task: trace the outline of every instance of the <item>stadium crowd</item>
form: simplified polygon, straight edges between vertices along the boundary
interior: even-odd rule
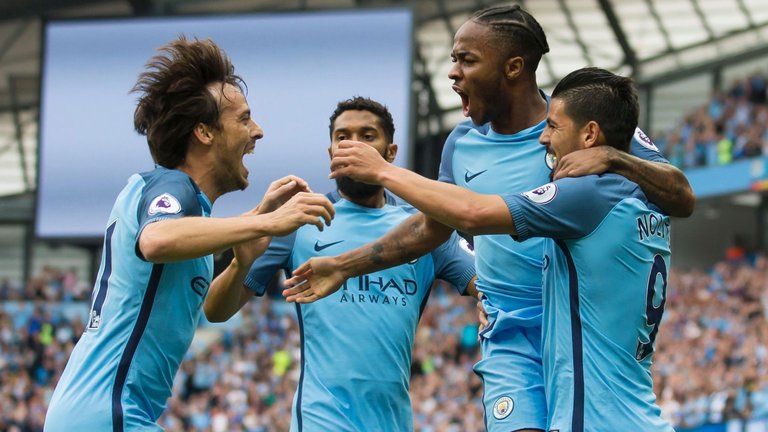
[[[91,284],[79,276],[77,267],[63,270],[51,265],[46,265],[34,276],[30,278],[24,286],[20,286],[5,278],[0,278],[0,300],[43,300],[51,302],[86,300],[90,298],[92,288]]]
[[[736,81],[725,91],[713,90],[709,101],[683,117],[677,126],[665,134],[656,134],[655,141],[668,160],[680,168],[721,165],[728,164],[735,160],[768,154],[768,107],[766,103],[768,88],[768,78],[764,72],[755,72],[747,77]]]
[[[677,427],[687,428],[734,419],[768,418],[768,258],[762,255],[752,257],[736,253],[707,271],[674,269],[670,274],[665,316],[658,340],[654,368],[655,386],[664,415]],[[259,432],[288,430],[292,399],[300,371],[299,331],[293,307],[276,298],[267,297],[249,302],[232,325],[211,332],[221,335],[203,349],[189,354],[175,379],[174,393],[159,423],[169,431],[240,431]],[[425,432],[482,431],[483,415],[481,408],[482,385],[471,369],[478,356],[475,303],[438,284],[418,327],[412,366],[411,390],[416,430]],[[0,431],[41,431],[48,400],[73,346],[83,330],[83,320],[61,311],[63,303],[37,302],[33,304],[7,301],[0,310]],[[84,318],[87,304],[79,303]]]

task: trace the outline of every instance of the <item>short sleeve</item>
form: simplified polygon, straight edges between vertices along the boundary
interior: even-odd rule
[[[188,216],[202,216],[202,208],[198,199],[198,193],[188,177],[171,172],[165,174],[154,176],[146,181],[138,206],[137,213],[140,231],[150,223],[166,219],[175,219]]]
[[[630,144],[630,153],[633,155],[645,160],[656,162],[669,163],[661,154],[658,148],[653,142],[640,128],[636,128],[636,129]]]
[[[613,174],[605,176],[591,176],[561,179],[521,194],[502,195],[513,219],[517,233],[514,240],[523,241],[532,237],[547,237],[557,239],[570,239],[584,237],[593,231],[627,191],[621,188],[622,183],[630,183],[626,181],[605,181],[604,179],[613,180],[618,175]]]
[[[144,229],[147,225],[161,220],[174,219],[190,216],[203,216],[203,210],[198,195],[198,190],[192,183],[191,179],[184,174],[176,171],[165,170],[164,172],[156,171],[144,176],[145,184],[137,208],[138,229],[135,241],[135,251],[138,258],[144,259],[139,247],[139,240]]]
[[[244,283],[246,287],[254,291],[256,296],[263,296],[270,282],[277,272],[282,269],[288,269],[288,264],[294,245],[296,237],[296,231],[286,236],[280,237],[274,237],[264,254],[254,261],[245,279]]]
[[[436,277],[451,283],[463,296],[469,282],[476,274],[474,263],[474,255],[464,239],[460,238],[456,232],[453,232],[449,239],[431,253],[435,264],[435,269]]]

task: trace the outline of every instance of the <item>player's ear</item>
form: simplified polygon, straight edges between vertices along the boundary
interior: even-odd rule
[[[595,146],[605,144],[601,142],[605,139],[599,125],[596,121],[589,121],[582,129],[582,141],[585,148],[590,148]]]
[[[512,80],[518,78],[522,74],[524,67],[525,63],[523,57],[509,57],[505,63],[505,74],[506,78]]]
[[[332,146],[329,146],[327,150],[328,152],[329,158],[333,158],[332,150]]]
[[[390,163],[394,161],[398,150],[398,145],[393,143],[392,143],[387,146],[386,155],[385,159]]]
[[[211,128],[207,125],[203,123],[198,123],[193,130],[193,134],[196,139],[200,142],[204,144],[209,144],[213,139],[213,132]]]

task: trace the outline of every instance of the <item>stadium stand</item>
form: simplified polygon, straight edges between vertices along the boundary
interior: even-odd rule
[[[682,117],[678,125],[672,130],[656,139],[656,143],[670,162],[681,168],[689,168],[729,164],[734,161],[768,154],[768,106],[766,102],[767,79],[765,72],[756,72],[747,77],[736,81],[726,91],[714,90],[708,102]]]
[[[672,270],[666,312],[657,347],[655,387],[663,414],[681,431],[737,431],[768,426],[768,257],[760,254],[733,254],[706,270]],[[218,336],[193,346],[174,382],[174,395],[159,423],[169,431],[219,431],[242,430],[253,432],[288,430],[292,398],[300,372],[299,329],[292,306],[270,296],[250,302],[232,322],[222,327],[205,326],[198,333],[213,332]],[[416,431],[482,431],[481,384],[471,367],[478,360],[476,312],[474,301],[456,295],[451,288],[437,284],[420,322],[414,351],[411,387]],[[81,301],[4,301],[0,313],[0,431],[41,431],[48,399],[85,322],[88,305]],[[77,285],[82,281],[67,284],[59,281],[77,276],[55,268],[47,268],[27,286],[63,286]],[[40,288],[43,298],[51,288]]]

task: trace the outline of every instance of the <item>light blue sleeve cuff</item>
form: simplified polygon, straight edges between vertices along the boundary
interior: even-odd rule
[[[457,281],[457,289],[459,293],[463,296],[468,294],[466,293],[467,287],[472,278],[476,275],[476,270],[474,265],[470,265],[458,276]]]
[[[530,229],[524,215],[521,207],[515,197],[518,195],[503,195],[502,197],[506,204],[512,218],[516,233],[518,234],[510,236],[515,240],[521,242],[531,237]]]
[[[264,295],[266,291],[267,286],[257,281],[254,277],[249,274],[245,277],[244,284],[250,290],[254,291],[254,295],[260,297]]]

